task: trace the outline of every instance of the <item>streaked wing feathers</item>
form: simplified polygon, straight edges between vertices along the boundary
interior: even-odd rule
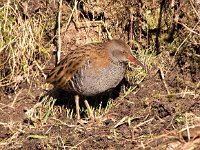
[[[57,86],[65,86],[66,83],[72,78],[76,71],[84,65],[85,61],[88,58],[86,57],[81,57],[77,52],[75,58],[74,55],[70,55],[70,54],[63,59],[49,74],[47,77],[46,82],[50,83]]]

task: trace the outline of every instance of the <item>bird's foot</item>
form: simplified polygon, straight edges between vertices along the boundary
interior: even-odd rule
[[[77,120],[77,124],[84,125],[88,123],[88,121],[87,120],[79,119]]]
[[[96,120],[94,116],[94,118],[92,117],[88,119],[77,119],[77,124],[83,125],[88,124],[94,123]]]

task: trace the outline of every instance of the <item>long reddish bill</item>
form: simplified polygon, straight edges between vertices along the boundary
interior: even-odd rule
[[[145,69],[145,66],[138,60],[132,55],[129,55],[128,58],[129,61],[135,63],[133,64],[139,65]]]

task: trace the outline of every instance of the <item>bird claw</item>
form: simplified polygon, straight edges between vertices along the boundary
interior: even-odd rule
[[[84,125],[86,124],[95,122],[96,120],[96,119],[92,117],[88,120],[81,119],[77,119],[77,124]]]
[[[88,123],[88,121],[87,120],[79,119],[77,120],[77,124],[84,125]]]

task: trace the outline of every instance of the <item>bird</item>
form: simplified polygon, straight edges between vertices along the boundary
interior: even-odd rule
[[[81,119],[80,114],[80,110],[79,101],[80,97],[84,98],[84,102],[90,117],[93,120],[95,117],[86,98],[88,96],[94,96],[103,93],[112,89],[116,87],[122,80],[124,78],[128,62],[131,62],[144,68],[144,66],[136,57],[132,55],[130,46],[122,40],[118,39],[112,39],[114,40],[109,40],[105,42],[99,43],[91,43],[83,45],[78,47],[74,50],[68,50],[67,54],[50,72],[47,76],[46,82],[51,84],[62,89],[67,92],[73,94],[75,97],[76,113],[78,121]]]

